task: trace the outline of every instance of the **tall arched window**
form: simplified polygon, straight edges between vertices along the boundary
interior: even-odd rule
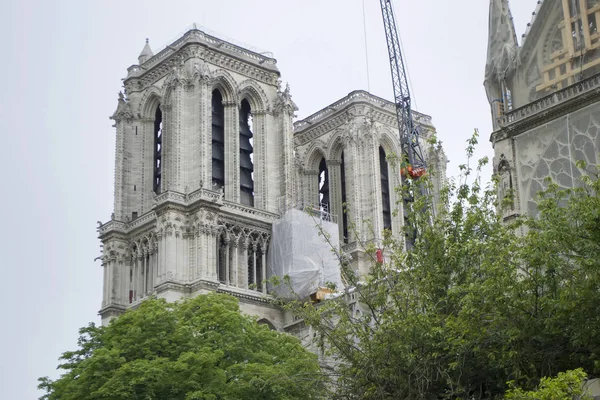
[[[319,201],[321,209],[326,212],[330,212],[330,194],[329,173],[326,162],[325,158],[322,158],[319,165],[318,185],[319,189]]]
[[[388,167],[388,163],[386,157],[386,153],[381,145],[379,148],[380,173],[381,179],[382,203],[383,217],[383,228],[392,230],[391,218],[390,195],[389,182]]]
[[[250,206],[254,206],[254,193],[253,170],[253,134],[251,128],[252,121],[251,108],[248,101],[245,98],[241,103],[239,114],[240,134],[239,132],[240,146],[240,195],[241,203]]]
[[[341,156],[341,162],[340,166],[341,172],[341,186],[342,208],[342,215],[343,239],[344,243],[348,243],[349,239],[348,230],[348,215],[345,211],[345,207],[344,205],[347,201],[346,189],[345,174],[345,169],[344,154],[342,151]]]
[[[153,191],[158,195],[161,191],[162,163],[162,114],[159,103],[156,109],[154,121],[154,160],[153,183]]]
[[[224,109],[222,96],[218,89],[212,92],[212,189],[219,189],[224,187],[225,166],[224,159]]]

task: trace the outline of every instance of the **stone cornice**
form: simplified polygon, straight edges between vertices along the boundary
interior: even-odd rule
[[[163,214],[168,211],[174,211],[188,213],[201,208],[212,208],[219,211],[220,220],[245,223],[252,225],[256,225],[266,231],[270,231],[271,223],[278,218],[277,214],[228,201],[222,199],[222,193],[202,188],[188,194],[171,191],[166,191],[155,197],[153,209],[132,221],[127,222],[112,220],[98,227],[99,237],[104,241],[110,236],[121,238],[135,231],[147,228],[151,225],[155,225],[159,214]]]
[[[268,295],[265,295],[260,292],[250,291],[252,290],[242,290],[232,287],[228,287],[221,284],[216,291],[219,293],[229,294],[240,299],[245,303],[250,303],[259,304],[262,306],[268,306],[271,308],[280,310],[281,309],[272,303],[272,297]]]
[[[193,57],[198,57],[214,65],[233,71],[250,78],[258,80],[271,85],[277,85],[280,74],[277,68],[275,59],[243,48],[205,33],[197,29],[191,29],[181,37],[161,51],[140,65],[134,65],[128,68],[128,75],[125,79],[125,82],[132,80],[140,81],[145,85],[153,84],[167,74],[183,60]]]
[[[109,304],[101,309],[98,313],[102,318],[110,317],[115,316],[115,317],[120,315],[126,311],[127,307],[122,305],[116,304]]]
[[[516,136],[534,127],[560,117],[579,108],[592,104],[600,100],[600,73],[589,78],[516,109],[504,115],[496,120],[499,127],[496,131],[491,134],[490,141],[493,143],[507,138]]]
[[[346,111],[355,105],[365,105],[369,106],[373,120],[392,127],[397,128],[397,118],[394,103],[364,91],[359,90],[352,92],[347,96],[312,115],[304,119],[294,123],[295,146],[304,145],[321,136],[343,125],[349,120]],[[429,129],[435,129],[431,121],[431,117],[413,110],[413,117],[418,124]]]

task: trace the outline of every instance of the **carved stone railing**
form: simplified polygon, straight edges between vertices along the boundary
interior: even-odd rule
[[[222,202],[222,194],[219,192],[201,188],[189,194],[187,198],[188,203],[193,203],[199,200],[208,200],[214,202]]]
[[[174,203],[186,207],[201,201],[207,202],[218,207],[223,210],[236,215],[260,220],[260,221],[270,223],[280,216],[277,214],[247,206],[224,200],[222,192],[213,191],[205,188],[201,188],[189,194],[172,191],[166,191],[158,195],[154,199],[154,204],[153,208],[158,207],[166,203]],[[122,221],[112,220],[102,225],[97,229],[100,236],[112,231],[123,233],[127,233],[156,219],[156,215],[155,211],[150,211],[131,221]]]
[[[348,105],[356,102],[365,101],[379,108],[386,108],[395,114],[395,103],[361,90],[351,92],[345,97],[321,110],[301,120],[294,123],[294,127],[295,131],[300,131],[324,119],[330,115],[338,111]],[[432,124],[430,116],[414,111],[412,111],[414,120],[421,124],[431,125]]]
[[[276,214],[272,213],[262,210],[251,207],[246,206],[228,201],[223,201],[223,209],[238,215],[251,217],[256,219],[260,219],[266,222],[271,222],[280,217]]]
[[[176,52],[185,45],[189,43],[194,43],[207,44],[238,56],[238,57],[249,60],[262,65],[268,65],[273,67],[277,64],[275,59],[254,52],[215,37],[197,29],[189,29],[183,36],[176,40],[152,57],[141,64],[141,68],[148,70]]]
[[[539,99],[522,107],[515,109],[496,119],[497,126],[501,128],[523,120],[531,116],[550,109],[575,98],[586,92],[591,92],[595,90],[600,90],[600,74],[598,74]]]
[[[103,235],[109,231],[119,231],[125,233],[127,230],[127,223],[120,221],[114,220],[112,220],[102,225],[98,228],[98,231],[99,235]]]
[[[130,230],[134,229],[156,219],[156,214],[154,211],[150,211],[135,219],[127,224],[127,229]]]
[[[149,211],[143,215],[129,222],[118,221],[116,220],[112,220],[102,225],[98,228],[98,232],[100,236],[101,236],[111,231],[123,233],[126,233],[156,219],[156,213],[153,211]]]
[[[156,206],[162,205],[163,203],[170,202],[178,203],[185,206],[187,203],[186,195],[185,194],[173,191],[165,191],[155,197],[154,201]]]

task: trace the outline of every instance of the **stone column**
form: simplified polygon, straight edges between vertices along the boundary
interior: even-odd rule
[[[249,242],[247,237],[242,244],[243,251],[242,254],[242,261],[240,267],[242,283],[241,282],[241,287],[247,290],[248,288],[248,279],[249,281],[248,272],[249,267],[248,264],[248,252]]]
[[[108,259],[103,262],[102,266],[103,270],[103,292],[102,305],[103,307],[107,305],[108,303],[108,295],[107,291],[108,285],[108,263],[110,262]]]
[[[237,103],[232,101],[224,101],[225,133],[225,199],[234,202],[239,203],[239,188],[240,187],[239,172],[239,107]]]
[[[199,93],[200,99],[199,103],[200,129],[200,146],[201,150],[199,154],[201,166],[200,169],[200,179],[203,183],[203,187],[212,188],[212,93],[210,81],[207,76],[201,76],[199,80]]]
[[[359,154],[356,142],[350,142],[345,145],[344,152],[346,187],[347,202],[349,206],[349,211],[347,215],[348,225],[348,242],[350,243],[361,238],[355,236],[360,233],[362,226],[361,221],[359,221],[357,213],[361,198],[360,193],[359,158]]]
[[[263,247],[264,246],[261,250],[262,257],[261,262],[261,278],[262,282],[258,283],[257,282],[257,286],[260,286],[261,288],[262,293],[266,294],[266,243],[263,243]]]
[[[202,233],[199,227],[197,227],[194,233],[195,241],[196,255],[196,259],[194,271],[192,278],[192,281],[202,277],[202,254],[203,256],[202,247],[202,240],[201,242]]]
[[[372,216],[374,234],[376,238],[382,238],[384,224],[383,219],[383,201],[381,181],[381,173],[379,151],[379,143],[372,138],[370,138],[367,148],[369,159],[369,170],[368,174],[372,176],[370,184],[374,201],[371,202],[369,211],[371,212]],[[388,182],[390,193],[392,189],[390,185],[390,175],[388,170]],[[390,211],[394,210],[390,201]]]
[[[252,255],[253,255],[252,259],[253,277],[253,284],[255,285],[255,289],[252,289],[258,291],[257,274],[256,275],[257,270],[256,265],[256,261],[257,245],[253,243],[252,251]]]
[[[267,209],[267,204],[269,195],[268,188],[269,181],[266,167],[268,162],[268,157],[278,157],[278,154],[269,155],[266,148],[267,140],[267,135],[266,122],[267,118],[266,111],[262,110],[253,110],[252,115],[253,121],[252,125],[253,133],[253,158],[254,172],[253,176],[254,182],[254,208]]]
[[[136,290],[135,295],[136,299],[141,299],[142,297],[142,274],[143,258],[143,254],[139,249],[138,252],[136,259]]]
[[[305,202],[304,207],[313,207],[318,208],[319,202],[320,202],[319,195],[319,170],[306,170],[305,175],[307,183],[308,198],[305,198]]]
[[[217,267],[218,267],[217,258],[218,257],[217,248],[218,243],[217,241],[218,231],[218,227],[212,227],[208,236],[208,243],[207,243],[209,258],[208,256],[207,271],[207,278],[214,281],[218,281]]]
[[[116,278],[118,285],[116,289],[118,294],[117,303],[126,305],[130,302],[128,300],[129,290],[129,273],[130,267],[128,259],[125,255],[120,255],[114,258],[113,262],[118,274]]]
[[[239,274],[239,240],[240,239],[236,238],[232,241],[233,261],[233,285],[236,287],[240,287],[238,278]]]
[[[330,213],[335,216],[335,222],[337,222],[340,228],[340,232],[342,232],[342,223],[343,209],[341,191],[341,160],[326,160],[327,166],[329,173],[330,197]],[[343,236],[340,233],[340,238]]]
[[[148,282],[148,258],[149,256],[147,251],[144,251],[143,260],[143,283],[142,287],[143,291],[143,297],[147,296]]]
[[[224,239],[225,255],[225,285],[228,286],[230,285],[230,242],[229,238]]]

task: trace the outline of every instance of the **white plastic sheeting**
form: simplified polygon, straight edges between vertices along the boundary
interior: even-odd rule
[[[297,296],[304,298],[316,292],[318,288],[330,282],[341,288],[341,279],[339,262],[331,246],[319,232],[322,231],[328,234],[330,243],[339,246],[339,233],[337,224],[329,221],[323,220],[299,210],[292,209],[284,213],[281,218],[273,223],[271,240],[268,255],[268,269],[269,277],[276,275],[282,278],[286,275],[290,277],[292,290],[283,281],[279,286],[269,288],[270,292],[284,298],[291,298]]]

